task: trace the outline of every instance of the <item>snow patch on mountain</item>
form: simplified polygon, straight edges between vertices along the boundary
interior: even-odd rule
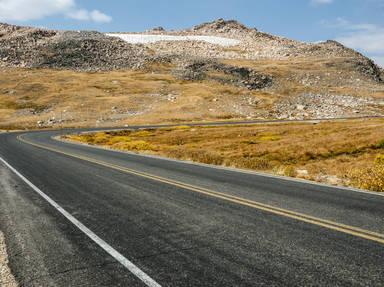
[[[128,34],[108,33],[107,36],[117,37],[129,43],[134,44],[147,44],[154,43],[162,41],[201,41],[216,45],[223,46],[235,46],[240,44],[241,42],[240,40],[228,38],[213,36],[201,36],[195,35],[188,36],[166,35],[157,35],[135,34]]]

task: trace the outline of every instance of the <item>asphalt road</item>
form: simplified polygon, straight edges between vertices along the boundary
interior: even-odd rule
[[[6,237],[11,269],[19,282],[24,286],[159,286],[384,286],[384,197],[379,195],[236,171],[111,151],[56,141],[50,137],[59,132],[47,131],[23,134],[20,141],[18,133],[0,134],[0,157],[16,171],[19,175],[0,162],[0,228]],[[28,183],[18,175],[24,176]]]

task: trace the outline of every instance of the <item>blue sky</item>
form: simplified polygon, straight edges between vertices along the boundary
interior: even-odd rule
[[[38,26],[59,29],[89,29],[103,31],[141,31],[157,26],[162,26],[168,29],[176,29],[190,27],[199,23],[219,18],[236,19],[245,24],[263,31],[303,41],[317,41],[329,39],[336,39],[351,47],[356,49],[373,58],[384,67],[384,0],[235,0],[117,0],[0,0],[0,21],[11,23]]]

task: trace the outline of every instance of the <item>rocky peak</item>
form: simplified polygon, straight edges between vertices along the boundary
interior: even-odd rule
[[[165,32],[166,31],[163,27],[159,26],[157,27],[155,27],[151,29],[151,31],[158,32]]]
[[[21,27],[13,25],[5,24],[7,23],[0,23],[0,37],[6,34],[11,33],[15,31],[20,29]]]
[[[14,28],[18,27],[17,26],[5,23],[1,23],[0,21],[0,30],[4,30]]]
[[[54,36],[58,33],[57,32],[53,30],[48,30],[39,28],[19,26],[6,24],[4,23],[0,23],[0,39],[4,37],[8,39],[18,39],[18,41],[22,41],[24,42],[29,40],[33,40],[35,41],[40,39],[47,38]]]
[[[161,26],[157,26],[159,27],[154,27],[150,29],[145,31],[145,33],[154,34],[162,34],[167,32],[166,29]]]
[[[333,40],[328,40],[324,42],[321,42],[319,45],[325,46],[330,48],[337,49],[347,49],[344,45],[337,41]]]
[[[348,64],[352,64],[354,69],[372,78],[379,83],[384,81],[382,73],[382,69],[377,65],[370,59],[364,56],[364,55],[357,51],[347,47],[340,43],[334,40],[328,40],[318,45],[324,47],[326,53],[331,53],[342,56],[348,56],[351,58],[345,61]]]
[[[203,33],[221,33],[242,32],[254,32],[258,30],[254,28],[253,29],[249,28],[241,23],[235,20],[225,20],[221,18],[214,21],[201,24],[196,26],[192,28],[192,31]]]

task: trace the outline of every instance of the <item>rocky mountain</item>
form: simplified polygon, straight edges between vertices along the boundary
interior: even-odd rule
[[[261,32],[254,28],[249,28],[234,20],[227,20],[219,19],[212,22],[201,24],[189,29],[178,31],[165,31],[162,27],[146,32],[164,35],[188,35],[215,36],[240,40],[237,46],[225,47],[201,41],[162,41],[146,44],[132,44],[115,37],[110,37],[98,32],[82,31],[58,31],[4,24],[0,24],[0,66],[15,67],[41,67],[62,68],[80,70],[105,70],[142,68],[146,63],[156,61],[164,61],[164,58],[181,60],[202,59],[227,59],[250,60],[286,60],[305,57],[314,57],[331,59],[336,58],[344,58],[347,65],[377,81],[381,79],[382,70],[369,59],[357,52],[347,48],[335,41],[331,41],[315,44],[299,42]]]
[[[161,27],[140,33],[123,32],[106,34],[93,31],[61,31],[4,24],[0,24],[0,122],[21,126],[53,126],[64,123],[68,125],[122,124],[133,121],[142,123],[175,122],[198,120],[241,119],[303,119],[384,115],[384,71],[367,57],[334,41],[327,41],[319,43],[305,43],[268,34],[246,26],[234,20],[219,19],[184,30],[168,31]]]
[[[379,68],[373,61],[358,52],[348,48],[337,42],[332,40],[318,43],[305,43],[288,39],[258,31],[256,28],[249,28],[235,20],[230,20],[218,19],[218,20],[196,26],[191,29],[180,31],[172,31],[168,33],[161,31],[160,34],[193,35],[199,35],[216,36],[236,39],[240,40],[240,44],[233,47],[222,47],[215,45],[204,43],[186,42],[182,44],[175,42],[159,42],[148,46],[162,55],[181,55],[185,57],[191,56],[196,57],[223,59],[258,60],[293,60],[297,58],[318,58],[332,60],[341,58],[345,60],[345,64],[351,69],[355,69],[363,74],[377,81],[381,80],[383,69]]]

